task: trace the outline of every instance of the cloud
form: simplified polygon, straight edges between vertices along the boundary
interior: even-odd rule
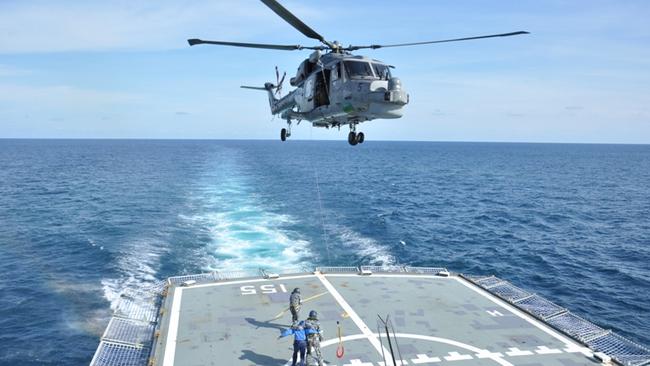
[[[18,68],[14,66],[8,65],[0,64],[0,77],[10,77],[27,75],[31,73],[29,70]]]
[[[580,106],[571,105],[569,106],[565,106],[565,110],[572,111],[579,111],[584,109],[584,107]]]
[[[439,109],[435,109],[432,113],[433,116],[444,116],[447,114],[444,112]]]
[[[90,106],[118,104],[122,104],[126,103],[130,104],[142,102],[145,98],[145,96],[133,93],[104,91],[100,90],[82,88],[66,85],[44,86],[36,86],[5,84],[0,84],[0,102],[33,104],[37,100],[39,106],[69,107],[82,108]]]
[[[273,13],[261,3],[236,0],[215,1],[211,0],[184,2],[165,0],[152,2],[119,0],[108,2],[56,1],[37,0],[28,2],[16,1],[0,1],[0,54],[79,51],[136,50],[167,50],[187,47],[186,39],[194,37],[214,38],[228,40],[245,40],[258,35],[265,35],[280,27],[282,20],[274,19]],[[310,17],[317,13],[299,4],[291,4],[296,13],[306,14]]]

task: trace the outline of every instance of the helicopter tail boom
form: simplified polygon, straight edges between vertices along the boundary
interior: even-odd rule
[[[247,89],[267,91],[271,113],[274,114],[279,114],[284,111],[291,108],[296,104],[293,97],[293,93],[290,93],[280,99],[276,98],[274,90],[277,89],[277,86],[271,83],[267,82],[263,87],[245,86],[241,86],[241,88]]]
[[[262,87],[246,86],[239,86],[242,88],[246,89],[259,90],[263,91],[267,90],[266,88]]]
[[[269,82],[268,82],[266,83],[265,83],[263,87],[245,86],[241,86],[241,88],[247,89],[258,90],[267,91],[270,107],[272,111],[274,107],[278,101],[274,94],[274,90],[278,87]]]

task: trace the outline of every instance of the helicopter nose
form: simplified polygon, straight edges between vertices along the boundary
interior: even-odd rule
[[[401,90],[402,88],[402,84],[400,79],[396,77],[393,77],[388,80],[388,90],[390,91],[397,90]]]
[[[401,105],[405,105],[409,103],[409,96],[406,92],[402,91],[389,91],[385,93],[384,98],[385,101],[388,102]]]
[[[405,105],[409,103],[409,94],[405,92],[407,91],[401,90],[396,90],[392,91],[388,91],[384,93],[384,101],[400,105]]]
[[[406,92],[402,87],[401,79],[394,77],[388,80],[388,89],[384,95],[384,101],[400,105],[404,105],[409,103],[409,96]]]

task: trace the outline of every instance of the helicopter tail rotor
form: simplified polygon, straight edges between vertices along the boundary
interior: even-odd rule
[[[279,70],[277,66],[275,66],[276,79],[275,92],[276,95],[281,95],[282,86],[286,76],[286,72],[285,71],[280,79]]]

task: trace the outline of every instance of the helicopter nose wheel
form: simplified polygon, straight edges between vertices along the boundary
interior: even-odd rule
[[[365,138],[365,136],[363,132],[359,132],[356,137],[356,142],[360,144],[364,142]]]
[[[282,128],[281,131],[280,135],[281,141],[285,142],[287,138],[291,136],[291,122],[289,119],[287,122],[287,128]]]

